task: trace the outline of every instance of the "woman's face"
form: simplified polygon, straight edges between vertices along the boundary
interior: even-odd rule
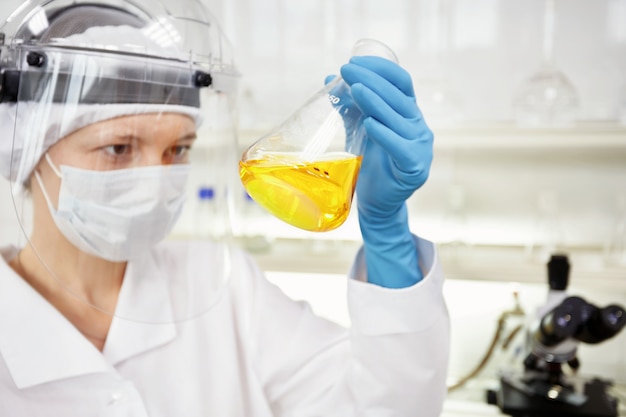
[[[196,124],[189,116],[173,113],[125,116],[96,123],[87,126],[72,133],[59,141],[48,150],[48,155],[57,169],[63,165],[89,170],[102,171],[158,165],[184,164],[189,162],[189,151],[196,138]],[[53,205],[56,207],[61,180],[42,156],[36,169],[39,173]]]

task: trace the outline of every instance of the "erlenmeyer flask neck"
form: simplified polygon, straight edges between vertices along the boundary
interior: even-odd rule
[[[382,42],[374,39],[365,38],[357,41],[354,45],[352,49],[352,56],[376,56],[384,58],[396,63],[398,63],[398,59],[396,55],[392,49]]]

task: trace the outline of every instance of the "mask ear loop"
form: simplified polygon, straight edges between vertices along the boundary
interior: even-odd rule
[[[49,154],[47,151],[44,156],[48,164],[54,172],[59,178],[62,178],[61,172],[59,170],[54,164],[49,156]]]
[[[56,210],[53,205],[45,187],[41,178],[38,171],[35,168],[34,172],[34,176],[42,191],[43,196],[52,215],[56,212]],[[60,171],[56,168],[48,155],[47,151],[44,157],[48,164],[56,175],[60,178],[62,178]]]

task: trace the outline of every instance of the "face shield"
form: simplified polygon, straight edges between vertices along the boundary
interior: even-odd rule
[[[212,17],[195,1],[121,0],[35,0],[26,2],[0,27],[0,118],[4,133],[0,143],[0,172],[11,184],[10,196],[1,202],[13,206],[18,231],[12,242],[19,249],[18,272],[55,294],[59,292],[104,314],[138,322],[163,323],[190,319],[209,310],[229,278],[228,228],[233,187],[237,185],[237,149],[232,108],[238,75],[233,65],[230,47]],[[214,196],[212,217],[221,219],[221,236],[198,240],[196,222],[209,222],[216,219],[195,216],[198,190],[211,189]],[[107,276],[124,278],[121,283],[101,281]],[[118,301],[112,300],[116,284],[120,288]]]

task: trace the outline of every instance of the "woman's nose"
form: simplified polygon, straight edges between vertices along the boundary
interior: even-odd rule
[[[165,165],[172,164],[167,155],[165,151],[157,150],[150,150],[145,152],[142,156],[141,162],[141,166],[146,166]]]

